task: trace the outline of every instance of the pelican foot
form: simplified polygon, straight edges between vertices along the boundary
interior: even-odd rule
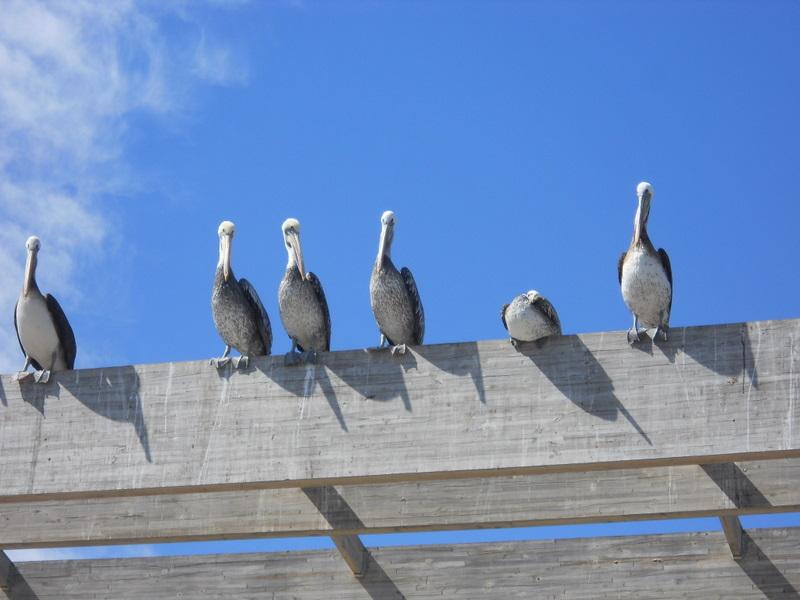
[[[217,358],[212,358],[209,363],[215,367],[215,368],[220,369],[224,368],[231,361],[231,357],[221,357]]]
[[[660,327],[655,327],[657,328],[652,328],[647,330],[647,335],[654,341],[660,340],[667,341],[667,334],[666,330]]]
[[[34,371],[34,380],[38,383],[45,384],[49,382],[50,376],[50,370],[43,370],[39,371]]]
[[[249,365],[249,356],[243,355],[245,356],[234,357],[232,360],[232,364],[235,369],[247,369]]]
[[[317,364],[317,351],[307,351],[302,354],[303,360],[305,364]]]
[[[516,339],[512,337],[513,338],[509,338],[509,340],[512,346],[516,349],[518,349],[519,343],[520,342]]]
[[[402,355],[406,353],[407,349],[407,348],[406,344],[400,344],[391,347],[391,355],[400,354]]]
[[[627,331],[627,339],[628,343],[632,345],[639,342],[641,334],[646,333],[646,329],[634,329],[632,328]]]
[[[33,376],[33,373],[32,373],[28,371],[20,371],[16,373],[15,377],[16,381],[21,382]]]
[[[284,366],[295,366],[301,363],[301,356],[298,352],[294,351],[290,351],[284,355]]]

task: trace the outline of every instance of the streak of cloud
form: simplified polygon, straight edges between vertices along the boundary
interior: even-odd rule
[[[114,2],[3,0],[0,24],[0,218],[4,225],[0,230],[0,371],[8,372],[22,365],[11,318],[22,277],[25,238],[33,233],[43,238],[39,279],[42,289],[57,294],[69,315],[82,308],[81,277],[76,265],[91,265],[116,234],[113,214],[106,204],[108,198],[133,190],[135,178],[125,163],[125,140],[131,114],[148,114],[166,118],[181,112],[193,86],[243,84],[248,72],[225,45],[211,39],[191,15],[197,5],[142,3],[120,0]],[[178,35],[165,29],[170,18],[183,23]],[[78,362],[92,354],[79,351]]]

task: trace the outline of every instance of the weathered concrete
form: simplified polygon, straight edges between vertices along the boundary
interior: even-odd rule
[[[369,483],[702,463],[800,456],[800,403],[797,398],[799,320],[672,329],[669,344],[631,348],[619,332],[563,337],[517,351],[502,341],[416,347],[403,357],[383,352],[347,351],[320,355],[320,365],[285,368],[279,356],[256,360],[250,371],[220,374],[204,361],[57,373],[49,385],[20,384],[5,376],[0,381],[0,502],[28,497],[52,498]]]
[[[425,599],[491,599],[530,598],[642,600],[660,599],[747,600],[796,600],[800,586],[800,529],[754,530],[747,535],[746,554],[740,561],[733,560],[723,532],[648,536],[374,549],[366,575],[358,580],[345,568],[337,551],[28,563],[17,565],[29,588],[11,591],[13,600],[112,600],[196,598],[226,600],[299,599],[380,600],[392,598]]]
[[[13,548],[237,538],[371,533],[541,525],[800,511],[800,459],[783,459],[732,464],[696,465],[484,478],[304,489],[294,488],[145,496],[11,502],[0,503],[0,547]]]

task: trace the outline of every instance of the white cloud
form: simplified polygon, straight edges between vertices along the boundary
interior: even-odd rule
[[[205,31],[191,19],[195,5],[176,3],[145,3],[122,0],[99,2],[92,0],[48,1],[38,0],[3,0],[0,22],[0,222],[0,358],[0,371],[8,372],[22,366],[11,318],[21,282],[25,239],[34,232],[43,239],[40,280],[66,304],[81,305],[75,265],[90,261],[114,234],[114,224],[102,204],[103,195],[125,192],[133,178],[127,173],[124,160],[126,116],[138,112],[167,116],[181,110],[183,100],[194,83],[228,84],[245,82],[246,72],[228,48],[208,38]],[[177,19],[185,26],[166,33],[166,17]]]
[[[162,554],[157,545],[131,545],[129,546],[103,546],[56,548],[13,550],[7,551],[9,558],[14,562],[52,561],[71,560],[117,558],[150,557]]]
[[[193,71],[196,76],[210,83],[221,85],[236,84],[246,84],[248,74],[245,67],[236,61],[231,50],[224,46],[215,44],[207,39],[207,35],[203,34],[196,48],[194,59]]]

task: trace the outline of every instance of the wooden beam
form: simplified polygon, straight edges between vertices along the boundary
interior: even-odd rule
[[[734,516],[721,516],[720,520],[724,535],[729,546],[734,559],[741,559],[744,553],[743,543],[744,533],[741,523],[738,517]]]
[[[241,600],[266,597],[280,598],[362,600],[393,598],[420,599],[462,599],[557,598],[635,600],[668,597],[672,599],[723,598],[730,600],[797,599],[800,586],[800,528],[749,531],[746,555],[734,562],[722,531],[688,534],[388,548],[372,549],[373,562],[366,575],[358,580],[342,567],[336,551],[75,561],[18,564],[19,568],[40,600],[132,599],[165,600],[180,597],[201,597],[205,600]],[[22,594],[16,600],[28,600]]]
[[[510,527],[800,511],[800,459],[777,460],[703,466],[684,466],[612,470],[601,472],[566,473],[378,485],[327,487],[303,490],[288,488],[190,494],[12,502],[0,504],[0,548],[24,548],[244,538],[342,534],[349,535],[376,533]]]
[[[216,371],[206,361],[62,372],[44,386],[0,377],[0,502],[130,495],[418,481],[800,457],[800,404],[797,400],[800,320],[672,329],[668,344],[629,346],[620,332],[567,336],[517,350],[504,341],[421,346],[400,357],[384,351],[348,351],[322,354],[317,365],[285,367],[280,356],[256,360],[247,372]]]

